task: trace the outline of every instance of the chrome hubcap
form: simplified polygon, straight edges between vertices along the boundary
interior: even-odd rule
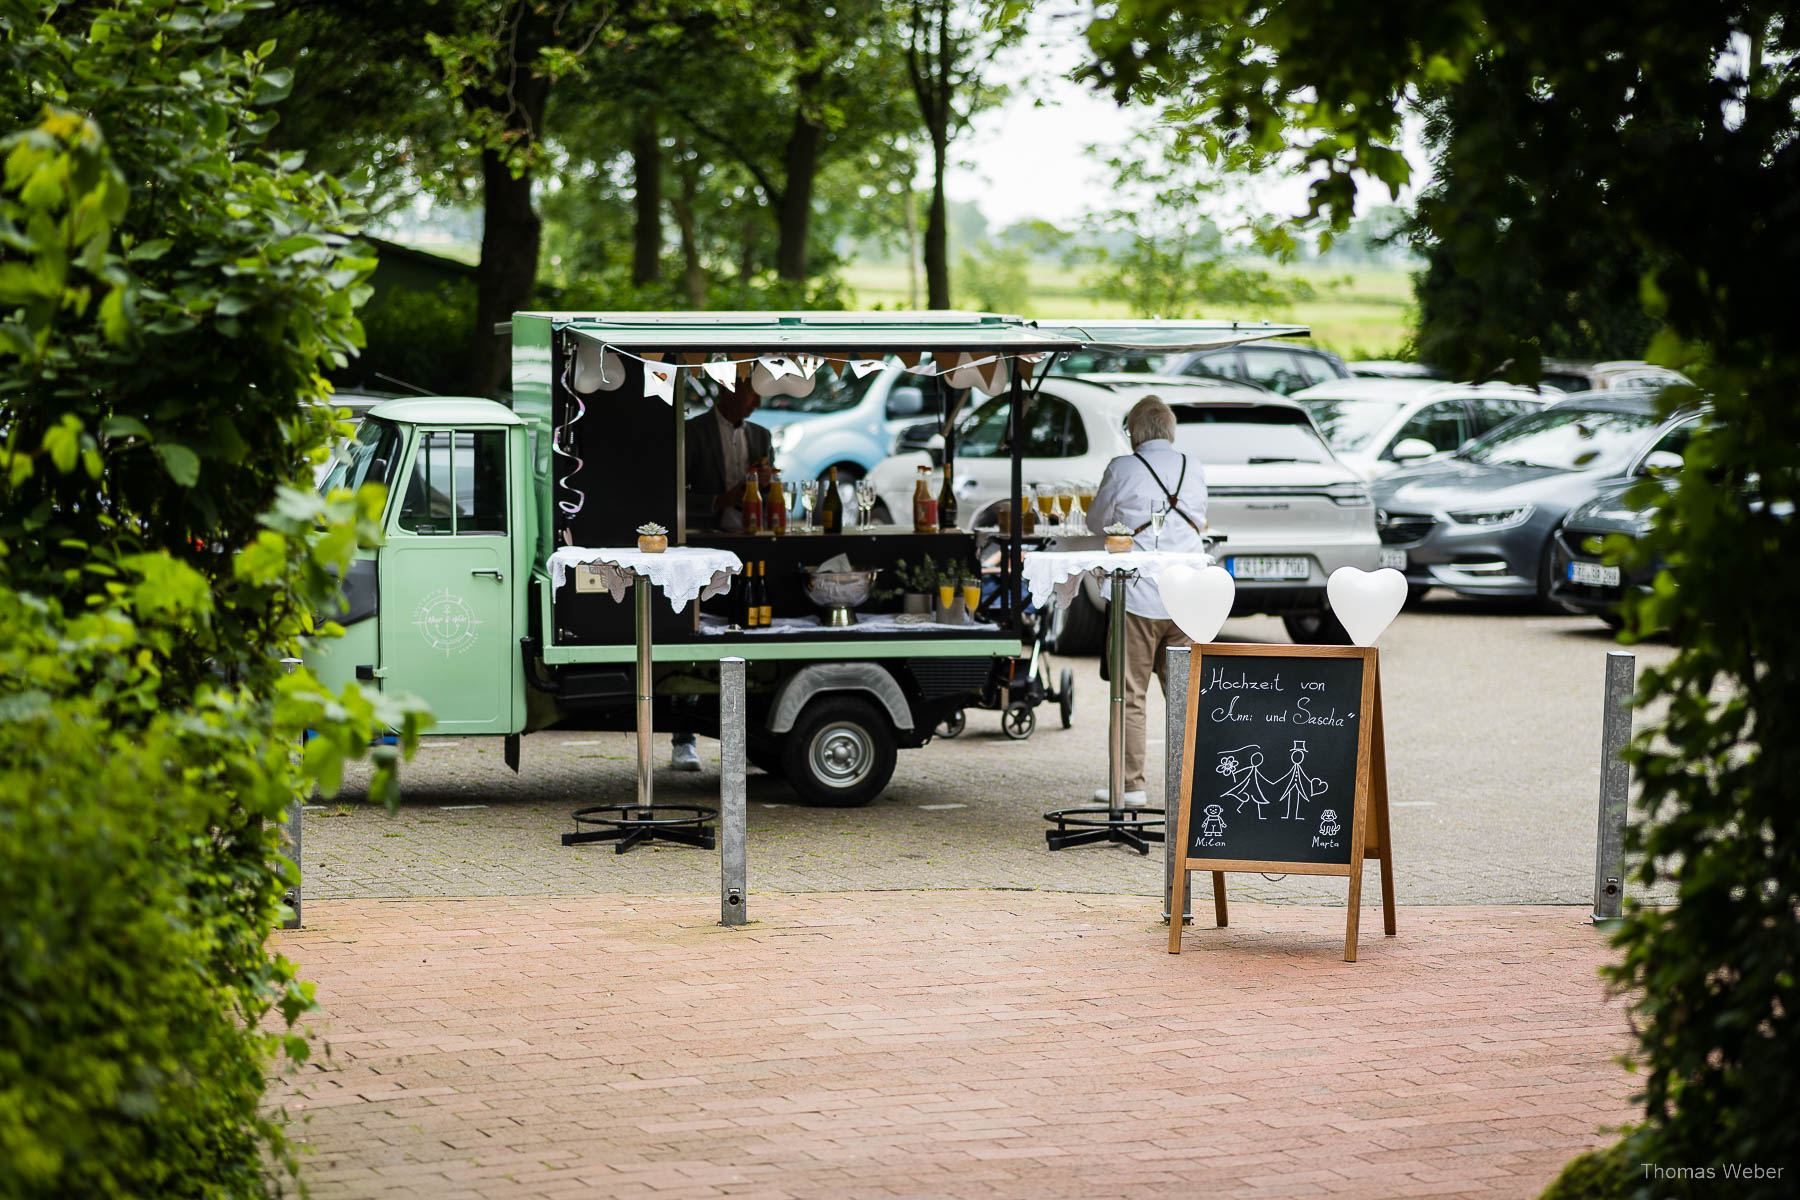
[[[810,758],[813,775],[826,785],[837,788],[848,788],[858,783],[868,775],[873,761],[873,746],[868,734],[858,725],[847,723],[833,723],[824,727],[815,735],[810,748]]]

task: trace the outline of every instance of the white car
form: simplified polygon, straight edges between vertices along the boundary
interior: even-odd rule
[[[1229,381],[1113,373],[1047,379],[1029,403],[1023,423],[1025,483],[1098,482],[1112,459],[1132,451],[1122,422],[1129,409],[1145,395],[1160,395],[1178,417],[1176,447],[1202,463],[1207,476],[1209,530],[1228,539],[1215,553],[1238,581],[1234,615],[1277,613],[1297,641],[1342,641],[1345,635],[1326,607],[1325,582],[1342,565],[1373,571],[1381,562],[1373,505],[1362,481],[1334,457],[1298,403]],[[953,469],[960,527],[971,528],[1010,494],[1007,396],[1000,396],[983,402],[957,420]],[[909,515],[917,468],[932,463],[926,452],[892,456],[870,474],[884,507],[895,516]],[[1067,653],[1097,645],[1096,587],[1086,609],[1064,610],[1055,633],[1058,650]]]
[[[1295,393],[1291,398],[1303,405],[1338,458],[1365,479],[1372,480],[1436,454],[1453,451],[1467,441],[1512,418],[1562,398],[1563,393],[1550,387],[1540,391],[1502,383],[1437,383],[1430,380],[1358,377],[1315,385]]]

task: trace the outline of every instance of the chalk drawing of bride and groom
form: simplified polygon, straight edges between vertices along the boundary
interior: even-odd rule
[[[1250,745],[1221,753],[1217,772],[1232,779],[1234,784],[1222,794],[1221,800],[1237,800],[1237,811],[1241,813],[1248,804],[1255,804],[1257,818],[1265,819],[1271,793],[1285,808],[1283,819],[1306,820],[1302,805],[1324,794],[1328,787],[1327,781],[1311,775],[1305,768],[1307,749],[1304,740],[1296,740],[1289,752],[1290,768],[1284,775],[1273,778],[1264,775],[1260,768],[1265,760],[1259,745]],[[1237,756],[1249,751],[1248,759],[1241,763]]]

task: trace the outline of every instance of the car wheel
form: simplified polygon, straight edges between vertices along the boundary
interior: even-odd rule
[[[1282,617],[1285,630],[1292,641],[1300,645],[1348,645],[1353,643],[1347,631],[1335,615],[1326,609],[1314,612],[1290,614]]]
[[[817,697],[807,705],[784,742],[782,763],[787,781],[804,802],[825,806],[854,807],[868,804],[882,792],[894,773],[897,755],[896,739],[886,717],[866,700],[840,694]]]
[[[1053,608],[1047,638],[1049,647],[1054,653],[1071,656],[1096,654],[1100,652],[1106,633],[1106,614],[1095,607],[1082,592],[1078,591],[1067,605]]]

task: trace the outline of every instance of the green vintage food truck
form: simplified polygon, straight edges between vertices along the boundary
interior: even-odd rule
[[[762,564],[772,625],[745,629],[730,593],[676,608],[659,600],[651,606],[655,725],[716,735],[718,662],[729,655],[747,660],[748,756],[814,803],[865,804],[886,787],[899,749],[921,746],[988,681],[996,662],[1020,656],[1019,539],[1003,539],[980,620],[965,624],[899,620],[898,601],[869,600],[854,625],[827,624],[807,572],[842,554],[858,570],[882,572],[923,557],[976,570],[977,532],[915,533],[910,524],[825,534],[790,524],[786,534],[723,533],[697,527],[686,510],[686,417],[736,372],[759,370],[758,389],[849,388],[893,359],[915,369],[946,425],[973,388],[1011,396],[1014,429],[1021,428],[1052,355],[1093,348],[1160,352],[1213,347],[1297,332],[1294,327],[1232,322],[1034,322],[990,313],[519,313],[511,323],[514,370],[512,402],[431,396],[389,401],[371,409],[320,485],[325,488],[386,484],[385,544],[360,556],[346,581],[342,638],[313,646],[307,662],[330,685],[356,677],[423,698],[436,714],[432,735],[499,735],[516,769],[520,734],[544,728],[627,729],[634,727],[634,613],[585,568],[551,570],[556,550],[634,546],[640,524],[662,524],[672,545],[715,547]],[[1012,492],[1022,494],[1020,449],[1013,438]]]

